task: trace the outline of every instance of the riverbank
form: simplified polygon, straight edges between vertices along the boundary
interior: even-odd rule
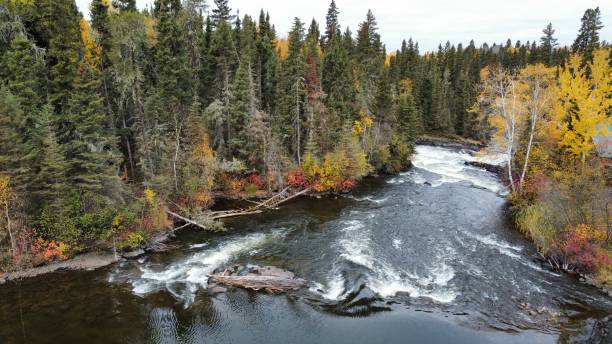
[[[156,233],[140,247],[124,252],[114,252],[110,249],[105,251],[88,251],[62,261],[55,261],[48,264],[4,273],[0,273],[0,284],[15,280],[34,277],[62,270],[93,270],[111,265],[122,259],[134,259],[148,252],[156,252],[171,249],[164,244],[172,238],[177,229],[184,228],[186,224],[176,220],[173,227],[165,231],[160,231]],[[225,210],[245,204],[260,204],[261,201],[274,196],[274,192],[259,189],[256,193],[237,192],[231,191],[213,193],[221,210]],[[416,143],[439,147],[458,149],[480,150],[485,146],[475,141],[458,137],[444,137],[424,135]],[[314,192],[309,195],[318,198],[327,195],[331,195],[330,191]],[[392,175],[373,173],[366,177],[373,178],[388,177]],[[408,162],[408,169],[412,167],[412,163]]]
[[[118,256],[110,252],[90,252],[78,255],[73,258],[64,261],[54,262],[50,264],[2,274],[0,274],[0,285],[9,281],[30,278],[58,271],[59,270],[84,270],[89,271],[94,270],[113,264],[119,260]]]

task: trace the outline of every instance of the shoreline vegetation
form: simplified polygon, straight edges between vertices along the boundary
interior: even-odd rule
[[[317,194],[351,191],[365,175],[393,175],[407,168],[416,142],[454,148],[483,149],[481,142],[494,142],[509,158],[502,172],[509,188],[511,213],[521,231],[534,242],[544,262],[557,270],[591,276],[604,288],[612,285],[612,228],[608,216],[611,185],[609,148],[612,78],[610,46],[598,38],[602,26],[600,8],[586,10],[573,46],[559,46],[550,23],[538,41],[486,45],[441,43],[437,52],[420,52],[418,43],[409,38],[397,51],[387,51],[378,31],[376,18],[370,10],[355,32],[341,29],[339,8],[331,1],[324,26],[313,20],[309,25],[296,18],[286,38],[276,31],[269,15],[262,10],[259,18],[235,16],[227,0],[155,1],[151,10],[138,11],[134,0],[92,0],[89,22],[78,11],[74,0],[0,0],[0,273],[22,272],[23,276],[47,269],[98,266],[110,260],[87,252],[139,252],[144,247],[163,249],[163,236],[190,221],[213,231],[223,228],[209,216],[217,198],[270,197],[288,187],[295,192],[308,189]]]

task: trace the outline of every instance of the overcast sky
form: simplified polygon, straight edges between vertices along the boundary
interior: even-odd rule
[[[470,39],[474,39],[477,45],[487,42],[505,43],[507,39],[526,41],[540,38],[542,28],[550,21],[556,30],[556,35],[561,44],[572,44],[580,25],[580,19],[587,8],[601,7],[604,29],[599,33],[602,40],[612,41],[612,1],[608,0],[404,0],[336,0],[340,13],[340,19],[343,29],[348,25],[354,33],[370,7],[376,17],[383,41],[389,50],[398,48],[401,44],[402,39],[411,37],[420,43],[421,50],[435,50],[439,43],[468,43]],[[320,23],[322,32],[325,24],[325,16],[330,0],[309,0],[305,1],[285,0],[229,0],[230,5],[235,13],[239,9],[241,16],[247,14],[257,17],[261,8],[270,13],[272,22],[276,27],[279,36],[285,36],[291,26],[293,18],[297,16],[308,25],[313,17]],[[76,0],[82,12],[87,15],[89,0]],[[137,0],[139,6],[143,8],[154,0]],[[207,1],[214,6],[214,1]]]

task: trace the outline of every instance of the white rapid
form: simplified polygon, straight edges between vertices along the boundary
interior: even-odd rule
[[[445,183],[468,182],[475,186],[497,192],[503,192],[505,189],[496,176],[481,169],[473,166],[467,165],[466,162],[481,162],[496,165],[503,163],[504,159],[501,155],[478,157],[466,151],[460,151],[437,147],[419,145],[416,148],[416,153],[412,161],[414,166],[418,168],[438,175],[435,180],[429,182],[434,188]]]
[[[258,247],[283,238],[287,231],[276,230],[266,233],[256,233],[234,238],[209,249],[206,244],[192,244],[188,248],[198,251],[190,256],[168,265],[161,265],[150,263],[143,263],[138,266],[139,272],[128,274],[128,280],[132,284],[134,293],[141,296],[160,290],[166,290],[174,296],[187,304],[192,303],[197,291],[207,287],[208,276],[216,269],[223,267],[232,260],[241,255],[249,255],[255,253]]]

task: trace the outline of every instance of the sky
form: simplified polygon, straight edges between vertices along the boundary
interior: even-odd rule
[[[348,25],[355,34],[359,23],[363,21],[370,7],[377,19],[381,36],[389,51],[399,48],[403,39],[412,38],[418,42],[422,52],[436,50],[439,43],[449,41],[453,44],[462,43],[467,44],[473,38],[478,46],[484,43],[505,43],[507,39],[526,41],[532,41],[540,38],[542,29],[551,21],[556,31],[556,35],[561,45],[571,45],[577,34],[584,11],[588,8],[600,7],[604,27],[600,32],[600,40],[612,41],[612,1],[607,0],[409,0],[336,0],[340,13],[340,22],[344,30]],[[279,36],[285,37],[291,26],[294,17],[298,17],[308,25],[314,17],[324,31],[325,17],[330,0],[230,0],[229,3],[234,12],[239,11],[241,16],[248,14],[257,18],[261,8],[269,12]],[[89,0],[75,0],[82,11],[87,17]],[[154,0],[137,0],[139,8],[144,8]],[[214,1],[207,1],[214,6]]]

